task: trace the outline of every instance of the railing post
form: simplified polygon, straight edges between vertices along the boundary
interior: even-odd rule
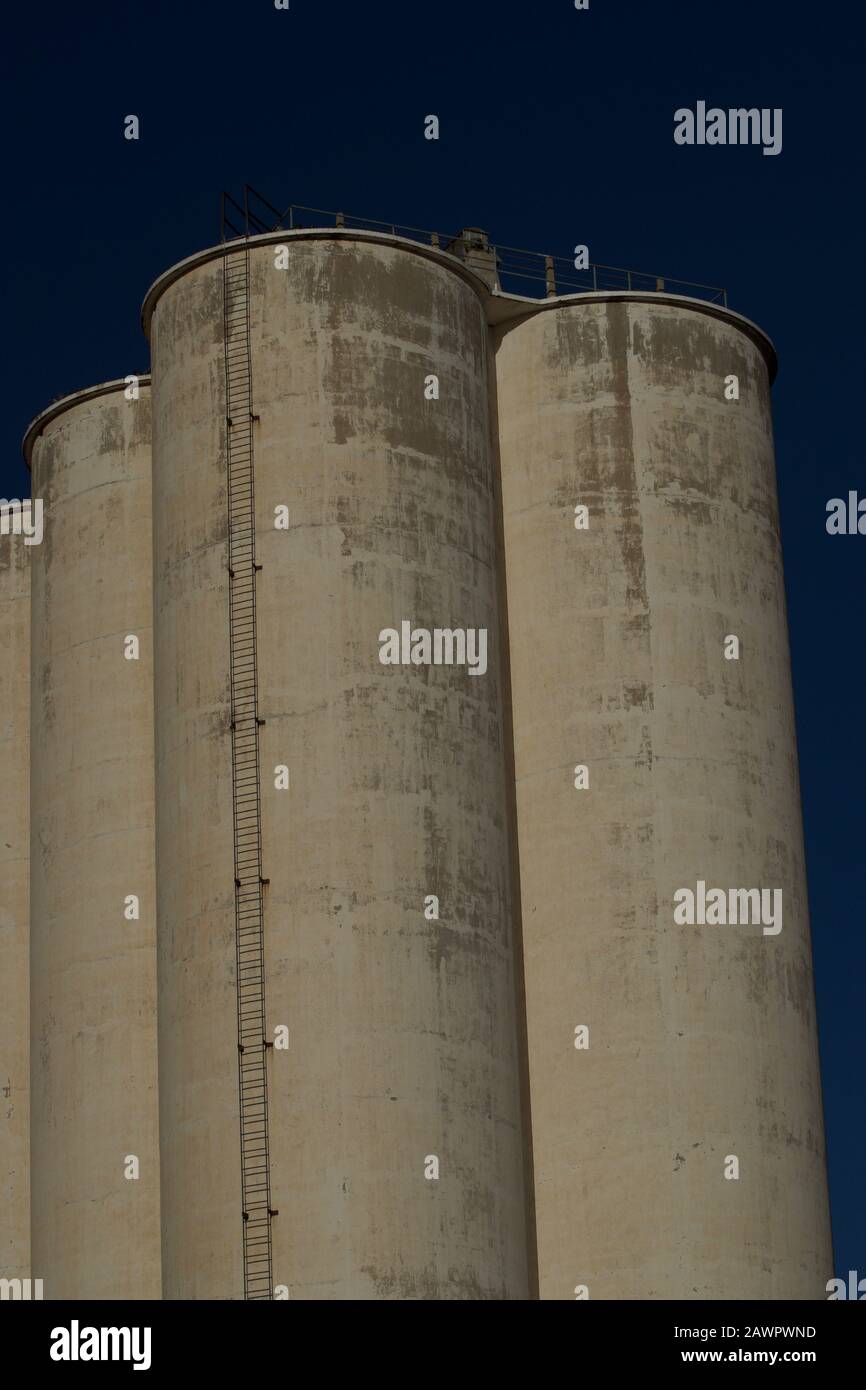
[[[345,215],[341,212],[337,212],[335,215],[337,227],[345,227]]]
[[[664,278],[658,277],[656,279],[656,291],[664,291],[665,287],[665,283]]]
[[[545,255],[545,262],[546,297],[556,297],[556,292],[555,275],[554,270],[553,257],[549,255]]]
[[[593,290],[597,291],[598,287],[597,280],[597,267],[594,263],[592,267],[593,275]]]
[[[629,291],[632,289],[632,273],[629,269],[627,272],[627,287]]]

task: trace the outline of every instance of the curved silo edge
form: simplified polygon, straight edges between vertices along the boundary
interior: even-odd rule
[[[778,356],[773,341],[753,320],[726,307],[693,297],[662,292],[626,291],[596,291],[551,297],[542,301],[529,297],[489,293],[487,297],[487,314],[489,327],[512,326],[540,313],[575,305],[623,302],[667,305],[672,307],[689,309],[737,328],[758,346],[765,359],[770,385],[774,383],[778,370]]]
[[[129,383],[128,377],[124,377],[86,387],[57,399],[32,419],[27,428],[22,439],[22,454],[27,467],[31,469],[32,450],[35,442],[47,425],[62,414],[78,405],[110,393],[126,389]],[[138,386],[150,386],[151,378],[148,374],[137,374]]]

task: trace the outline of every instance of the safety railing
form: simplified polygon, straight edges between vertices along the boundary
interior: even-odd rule
[[[272,232],[331,227],[382,232],[446,250],[463,258],[471,244],[477,269],[479,253],[485,260],[498,289],[506,293],[537,297],[608,291],[664,292],[688,296],[727,306],[726,288],[592,262],[585,267],[576,265],[574,259],[489,243],[483,233],[474,233],[464,244],[464,231],[444,232],[359,217],[353,214],[293,205],[281,211],[248,185],[244,187],[242,202],[223,192],[221,210],[221,239],[225,241]]]

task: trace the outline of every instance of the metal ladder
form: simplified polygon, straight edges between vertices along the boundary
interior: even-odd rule
[[[265,991],[261,817],[257,683],[256,584],[254,468],[250,332],[249,251],[246,247],[223,257],[227,438],[229,613],[237,977],[237,1000],[244,1290],[245,1301],[273,1299],[270,1183],[265,1023]]]

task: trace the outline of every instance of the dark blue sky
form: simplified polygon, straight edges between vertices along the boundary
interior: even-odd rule
[[[859,6],[837,0],[592,0],[589,12],[576,12],[572,0],[427,6],[410,0],[294,0],[280,13],[270,0],[63,4],[52,1],[13,9],[4,20],[2,104],[5,157],[5,401],[0,496],[29,494],[18,443],[28,420],[56,395],[143,368],[148,359],[137,316],[144,291],[163,268],[219,238],[218,194],[251,183],[276,204],[294,202],[426,227],[482,226],[504,244],[562,254],[585,241],[594,260],[728,287],[730,305],[757,321],[776,342],[782,364],[773,396],[806,829],[837,1271],[866,1270],[866,1216],[861,1173],[866,1134],[863,1031],[866,924],[863,613],[866,537],[828,537],[825,502],[866,486],[862,432],[864,354],[862,329],[863,31]],[[783,152],[766,158],[758,148],[686,148],[673,144],[673,111],[702,99],[712,106],[783,107]],[[123,140],[123,117],[140,116],[141,141]],[[422,138],[428,112],[442,120],[438,144]]]

